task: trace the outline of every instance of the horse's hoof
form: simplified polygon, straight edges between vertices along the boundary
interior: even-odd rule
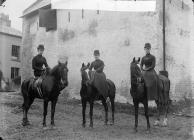
[[[110,125],[114,125],[114,122],[111,122]]]
[[[93,128],[93,124],[88,125],[92,128]]]
[[[30,125],[30,122],[28,121],[27,120],[26,125]]]
[[[22,126],[26,126],[27,124],[24,122],[22,122]]]
[[[26,126],[30,125],[29,121],[23,121],[22,124],[22,126]]]
[[[148,134],[152,133],[151,132],[150,129],[147,129],[146,132]]]
[[[49,128],[47,126],[43,126],[43,130],[48,130]]]
[[[82,127],[85,128],[87,126],[84,124],[82,124]]]
[[[106,121],[105,120],[104,125],[108,125],[108,121]]]
[[[159,126],[160,124],[161,123],[157,120],[156,120],[153,125],[155,126]]]
[[[134,132],[137,133],[138,132],[137,128],[134,128]]]
[[[162,126],[163,127],[167,127],[167,123],[162,123],[161,127]]]
[[[168,123],[168,122],[167,118],[164,118],[164,120],[161,126],[163,127],[167,127]]]
[[[51,129],[56,129],[56,126],[55,125],[51,125]]]

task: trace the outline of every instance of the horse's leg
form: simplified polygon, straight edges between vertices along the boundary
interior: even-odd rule
[[[83,99],[82,100],[82,114],[83,120],[82,125],[84,128],[86,124],[85,113],[87,101]]]
[[[105,110],[105,125],[107,125],[108,121],[108,106],[105,99],[103,99],[102,102],[103,105]]]
[[[26,104],[24,102],[23,107],[23,116],[22,125],[25,126],[27,125],[27,113]]]
[[[148,100],[146,98],[143,102],[145,112],[145,116],[147,121],[147,129],[149,133],[150,131],[150,125],[148,112],[149,108],[148,107]]]
[[[138,113],[139,105],[139,101],[135,100],[133,100],[135,111],[135,127],[134,128],[135,132],[137,132],[138,122]]]
[[[90,127],[94,128],[93,127],[93,103],[94,105],[93,101],[90,101]]]
[[[115,109],[114,98],[110,98],[111,102],[112,115],[112,121],[111,125],[115,124],[114,123],[114,115]]]
[[[27,115],[30,107],[34,101],[34,98],[31,98],[29,101],[29,103],[26,109],[26,114],[27,120],[27,124],[29,124],[28,117]]]
[[[158,101],[155,101],[157,106],[157,117],[156,115],[157,119],[154,123],[155,126],[158,126],[160,122],[160,118],[161,108]]]
[[[51,126],[55,126],[54,120],[55,110],[56,104],[58,99],[54,99],[56,100],[52,100],[51,103]]]
[[[27,100],[26,98],[23,105],[23,121],[22,125],[25,126],[30,124],[27,116],[28,111],[30,107],[34,100],[34,98],[31,98],[31,100],[28,96]]]
[[[168,121],[167,117],[169,108],[169,104],[167,104],[169,103],[165,104],[165,111],[164,118],[162,126],[166,127],[168,125]]]
[[[48,101],[46,100],[44,100],[44,106],[43,119],[43,127],[46,128],[46,119],[47,113]]]
[[[27,101],[28,103],[27,98],[24,98],[24,102],[22,106],[23,110],[23,116],[22,125],[25,126],[27,125],[27,108],[26,110],[27,106]]]

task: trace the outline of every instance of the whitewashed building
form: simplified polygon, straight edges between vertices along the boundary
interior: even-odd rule
[[[1,13],[0,16],[0,69],[3,73],[3,75],[5,79],[10,81],[15,78],[19,76],[20,76],[21,58],[21,51],[22,35],[21,31],[19,31],[11,27],[11,22],[8,15]]]
[[[79,97],[80,83],[81,80],[80,69],[82,62],[91,62],[93,59],[93,50],[99,49],[101,53],[101,56],[105,63],[105,72],[108,78],[115,82],[117,89],[117,94],[116,99],[120,101],[130,101],[131,97],[129,92],[130,86],[130,63],[133,57],[142,57],[144,54],[144,44],[149,41],[152,45],[152,52],[156,57],[157,64],[156,67],[157,72],[163,69],[163,41],[162,27],[163,23],[162,0],[156,0],[157,5],[155,12],[116,12],[93,10],[55,10],[51,9],[51,4],[50,0],[37,0],[36,2],[26,9],[23,13],[23,36],[22,47],[23,51],[22,58],[22,78],[25,79],[32,75],[31,61],[33,56],[36,55],[36,47],[40,44],[45,44],[45,56],[50,66],[56,65],[58,55],[63,55],[68,56],[69,78],[69,87],[67,88],[69,93],[72,97]],[[193,92],[193,86],[194,65],[192,65],[192,54],[194,53],[192,39],[192,32],[193,9],[192,2],[188,0],[166,0],[166,69],[169,73],[169,77],[171,81],[171,95],[172,99],[180,99],[184,97],[191,97]]]

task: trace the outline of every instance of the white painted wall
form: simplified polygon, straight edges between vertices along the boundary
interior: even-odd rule
[[[24,57],[23,62],[23,78],[29,77],[32,73],[31,68],[31,59],[36,53],[36,47],[40,44],[44,44],[46,49],[45,55],[48,61],[48,63],[52,68],[57,62],[57,56],[62,54],[69,57],[69,61],[68,65],[69,69],[69,82],[68,91],[72,97],[79,97],[80,84],[81,78],[80,73],[80,69],[82,62],[89,62],[93,61],[93,52],[96,48],[100,50],[102,58],[105,63],[105,68],[104,70],[108,78],[109,78],[115,82],[117,89],[117,99],[120,101],[131,101],[131,97],[129,92],[130,86],[130,62],[134,56],[138,57],[138,56],[142,57],[144,54],[143,47],[146,42],[150,42],[152,45],[152,52],[156,57],[156,63],[157,61],[156,70],[157,72],[162,69],[162,1],[157,0],[157,11],[155,12],[140,13],[118,12],[110,12],[100,11],[100,14],[97,14],[97,11],[84,11],[83,19],[81,10],[57,10],[57,19],[58,27],[57,31],[53,31],[45,32],[45,28],[36,28],[38,21],[38,14],[31,17],[27,17],[23,19],[23,46],[24,48],[23,53]],[[166,38],[167,68],[171,82],[171,97],[174,99],[180,99],[184,96],[188,96],[192,95],[192,89],[193,81],[190,64],[192,61],[190,60],[191,40],[191,31],[190,33],[191,25],[189,20],[192,15],[188,16],[192,9],[187,7],[182,10],[180,3],[172,3],[177,1],[167,1],[166,26]],[[68,12],[70,12],[70,23],[68,19]]]

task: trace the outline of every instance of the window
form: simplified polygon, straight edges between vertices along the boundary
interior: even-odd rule
[[[20,46],[12,45],[12,57],[15,59],[19,59],[20,55]]]
[[[82,20],[84,17],[84,9],[82,9]]]
[[[13,79],[19,76],[19,68],[13,67],[11,67],[11,79]]]
[[[71,18],[70,20],[71,16],[69,11],[68,14],[68,20],[70,23]]]
[[[39,12],[39,27],[46,27],[46,31],[55,30],[57,29],[57,14],[56,9],[40,9]]]

